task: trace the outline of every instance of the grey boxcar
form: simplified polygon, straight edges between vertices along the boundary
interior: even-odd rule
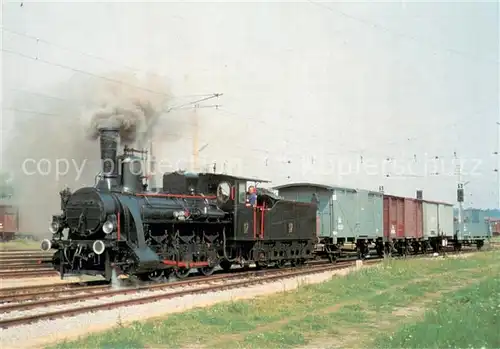
[[[438,203],[438,230],[440,235],[445,237],[448,239],[452,239],[454,236],[454,229],[453,218],[454,220],[453,206],[452,204],[444,203]]]
[[[463,245],[475,244],[480,249],[483,245],[485,239],[491,238],[491,227],[489,223],[488,214],[486,211],[478,209],[469,208],[462,210],[462,216],[463,222],[461,225],[457,217],[455,217],[454,222],[455,239],[459,248]]]
[[[315,199],[314,194],[318,201],[318,210],[319,230],[318,235],[326,244],[330,244],[336,248],[347,242],[357,243],[361,241],[367,244],[371,242],[382,242],[383,238],[383,195],[377,192],[313,183],[294,183],[274,187],[279,191],[279,195],[286,199],[304,202],[310,202]],[[361,251],[366,249],[362,246]]]
[[[439,229],[438,224],[438,204],[434,202],[424,201],[423,204],[423,233],[424,239],[428,239],[435,238],[438,236]]]

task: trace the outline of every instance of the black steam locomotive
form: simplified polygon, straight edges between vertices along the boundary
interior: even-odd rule
[[[313,258],[316,239],[316,204],[294,202],[281,199],[268,190],[257,188],[257,204],[249,205],[247,197],[247,182],[265,182],[260,180],[237,177],[223,174],[174,172],[163,174],[163,189],[159,192],[148,191],[142,171],[142,160],[135,150],[125,147],[123,154],[118,156],[119,129],[108,127],[99,129],[102,166],[102,172],[94,187],[84,187],[72,193],[67,189],[60,192],[62,214],[54,216],[50,227],[53,237],[42,242],[42,250],[56,249],[53,259],[54,268],[60,272],[61,278],[66,274],[102,275],[110,281],[114,269],[119,274],[134,275],[142,279],[156,280],[173,273],[180,278],[186,277],[190,269],[196,268],[204,275],[211,275],[217,265],[228,271],[233,264],[265,266],[272,265],[282,266],[287,263],[297,265]]]

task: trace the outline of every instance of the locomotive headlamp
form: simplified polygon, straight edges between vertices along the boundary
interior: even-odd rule
[[[60,225],[58,222],[54,221],[50,224],[49,229],[49,230],[52,234],[56,234],[59,231]]]
[[[101,255],[105,250],[105,246],[104,242],[100,240],[95,240],[92,246],[92,248],[93,250],[96,255]]]
[[[52,245],[50,240],[46,239],[44,239],[41,243],[40,248],[41,246],[41,250],[45,251],[49,251],[51,249]]]
[[[108,220],[104,223],[102,228],[105,234],[109,234],[112,233],[115,227],[114,223],[113,222]]]

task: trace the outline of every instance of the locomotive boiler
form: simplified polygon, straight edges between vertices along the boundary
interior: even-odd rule
[[[142,169],[142,160],[134,149],[124,147],[123,154],[118,155],[119,141],[119,128],[102,127],[99,131],[102,170],[94,187],[81,188],[72,193],[67,189],[60,192],[62,214],[54,215],[50,227],[52,238],[42,241],[41,250],[56,249],[52,261],[55,269],[60,272],[61,278],[68,274],[101,275],[110,280],[114,269],[117,274],[133,275],[143,279],[156,280],[172,273],[181,278],[187,276],[191,268],[197,268],[203,275],[210,275],[218,264],[226,271],[233,264],[247,265],[252,262],[262,265],[274,264],[282,265],[286,262],[301,263],[313,257],[313,244],[316,238],[316,205],[297,203],[281,199],[270,192],[260,189],[256,205],[249,205],[246,199],[248,182],[257,180],[220,174],[175,172],[164,174],[162,192],[148,192]]]

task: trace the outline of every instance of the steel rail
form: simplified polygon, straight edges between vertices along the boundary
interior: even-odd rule
[[[226,283],[221,285],[214,285],[193,289],[183,290],[167,293],[136,298],[120,301],[110,302],[102,304],[87,306],[44,313],[9,319],[0,320],[0,328],[6,328],[18,325],[30,323],[46,319],[51,319],[101,310],[113,309],[125,306],[129,306],[153,302],[159,300],[170,299],[195,294],[200,294],[253,285],[304,275],[314,274],[331,270],[343,269],[354,265],[356,263],[350,262],[341,265],[339,264],[330,265],[326,267],[308,268],[304,270],[296,270],[292,272],[284,273],[277,273],[277,275],[263,275],[265,276],[239,281]],[[379,259],[365,262],[368,264],[378,263]],[[119,294],[123,294],[123,290],[116,290]],[[129,292],[138,292],[135,288]],[[96,297],[95,293],[92,297]]]

